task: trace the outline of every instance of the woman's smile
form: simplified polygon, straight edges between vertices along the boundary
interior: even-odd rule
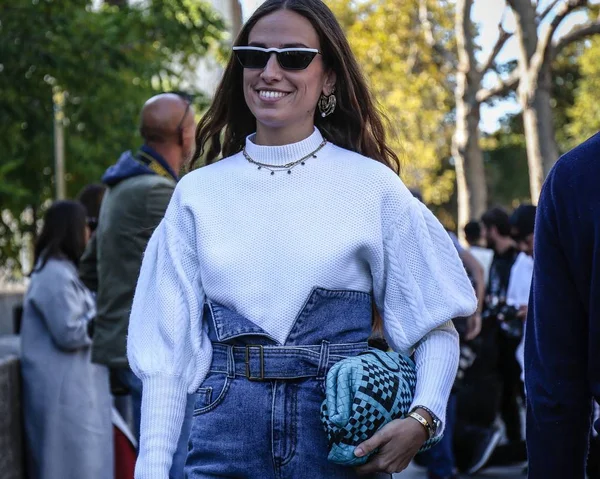
[[[278,90],[268,89],[257,89],[255,91],[263,102],[270,103],[276,103],[284,98],[288,97],[292,93]]]

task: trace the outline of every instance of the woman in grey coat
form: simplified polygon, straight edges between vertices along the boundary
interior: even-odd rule
[[[95,303],[91,294],[78,278],[77,265],[88,237],[83,206],[77,202],[61,201],[52,205],[46,214],[44,226],[35,248],[35,267],[25,299],[21,334],[22,340],[22,368],[25,412],[24,416],[28,453],[28,468],[31,479],[110,479],[114,478],[111,410],[111,400],[108,391],[108,372],[105,367],[90,363],[90,322],[95,315]]]

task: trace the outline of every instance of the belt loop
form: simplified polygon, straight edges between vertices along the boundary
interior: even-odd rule
[[[327,367],[329,360],[329,346],[330,344],[328,340],[323,340],[321,346],[320,357],[319,364],[317,372],[317,380],[324,379],[327,372]]]
[[[227,377],[230,378],[235,378],[235,366],[234,351],[234,347],[232,346],[228,346],[227,353]]]
[[[264,381],[264,350],[263,345],[245,345],[245,358],[246,374],[246,378],[251,381]],[[259,355],[258,357],[259,361],[259,376],[252,376],[251,359],[251,349],[258,349]]]

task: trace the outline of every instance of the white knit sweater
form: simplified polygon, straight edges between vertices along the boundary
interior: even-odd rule
[[[155,231],[146,250],[131,313],[127,353],[132,369],[143,381],[143,393],[140,452],[136,469],[136,479],[166,479],[183,419],[187,393],[198,389],[211,364],[212,348],[203,325],[202,306],[206,299],[225,305],[251,320],[284,344],[296,316],[314,287],[372,292],[383,319],[386,338],[394,350],[407,352],[415,348],[418,383],[413,405],[425,405],[444,421],[446,404],[458,365],[458,337],[449,319],[472,314],[476,307],[475,295],[448,234],[427,208],[414,198],[395,173],[383,164],[328,143],[317,155],[291,171],[274,174],[250,164],[240,153],[186,175],[178,184],[165,217]],[[323,140],[317,129],[310,137],[298,143],[275,147],[260,146],[247,139],[247,153],[258,162],[283,165],[313,152]]]

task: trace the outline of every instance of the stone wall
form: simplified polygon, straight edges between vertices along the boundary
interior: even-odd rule
[[[18,358],[12,355],[0,357],[0,479],[24,479],[24,470],[22,416],[20,369]]]
[[[23,298],[23,292],[0,292],[0,335],[11,334],[15,334],[16,332],[14,328],[14,308],[22,304]]]

